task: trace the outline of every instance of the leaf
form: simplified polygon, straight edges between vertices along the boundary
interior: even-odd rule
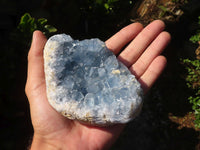
[[[197,34],[193,36],[189,39],[192,43],[198,43],[196,42],[200,41],[200,33]]]
[[[96,0],[97,5],[98,4],[102,4],[103,2],[103,0]]]
[[[29,13],[25,13],[21,18],[20,23],[21,24],[27,23],[28,21],[29,19],[30,21],[31,17]]]
[[[50,33],[57,32],[57,29],[54,27],[50,25],[45,25],[44,28]]]
[[[109,5],[106,3],[105,2],[104,7],[108,10],[109,9]]]
[[[30,29],[29,29],[31,33],[35,30],[37,29],[37,25],[35,19],[33,17],[30,21]]]
[[[32,18],[31,17],[29,13],[26,13],[21,17],[20,22],[17,28],[22,32],[25,32],[29,26],[29,23]]]
[[[44,25],[47,23],[47,19],[43,18],[39,18],[41,19],[37,19],[39,20],[37,21],[39,25],[43,26]]]
[[[108,2],[109,4],[114,3],[120,1],[118,0],[108,0]]]
[[[161,6],[156,6],[162,10],[162,11],[167,12],[168,10],[165,6],[159,5]]]

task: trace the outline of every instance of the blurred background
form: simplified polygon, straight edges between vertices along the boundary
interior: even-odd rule
[[[104,41],[123,27],[134,22],[141,22],[144,26],[156,19],[162,19],[166,24],[166,30],[172,34],[172,41],[163,54],[168,58],[168,64],[163,74],[152,88],[150,92],[146,95],[142,112],[137,118],[128,124],[118,140],[111,149],[116,150],[132,149],[137,150],[196,150],[200,149],[199,133],[200,129],[200,49],[199,45],[200,37],[200,0],[28,0],[0,0],[0,66],[1,70],[0,75],[0,150],[19,150],[26,149],[30,145],[33,132],[30,118],[28,101],[25,95],[24,89],[26,80],[27,62],[27,55],[31,41],[31,37],[34,30],[38,29],[44,32],[47,37],[59,33],[63,33],[70,34],[74,39],[99,38]]]

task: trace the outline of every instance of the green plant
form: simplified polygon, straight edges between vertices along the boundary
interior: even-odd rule
[[[53,33],[57,32],[57,30],[56,28],[52,26],[47,24],[48,20],[44,18],[34,19],[36,18],[30,17],[32,16],[28,13],[25,13],[21,18],[16,30],[12,33],[11,32],[11,36],[10,36],[13,43],[14,43],[20,47],[21,47],[22,51],[25,50],[27,51],[30,46],[31,42],[32,35],[35,30],[39,30],[43,32],[43,33],[47,38]]]
[[[17,74],[18,70],[21,66],[20,62],[24,60],[26,60],[27,55],[31,42],[32,35],[33,31],[37,30],[41,30],[46,36],[57,31],[57,29],[52,26],[47,24],[47,19],[43,18],[37,19],[31,17],[29,13],[25,13],[21,18],[17,27],[10,32],[7,40],[1,45],[3,50],[1,55],[0,58],[0,64],[2,69],[1,77],[0,81],[1,81],[0,89],[7,89],[5,90],[0,90],[0,95],[7,95],[4,97],[9,97],[10,87],[14,87],[15,86],[10,86],[9,82],[14,84],[12,85],[14,85],[17,80]],[[1,97],[0,99],[0,104],[1,102]]]
[[[187,83],[187,86],[192,89],[198,89],[196,88],[200,87],[200,60],[194,60],[184,59],[183,62],[185,65],[188,72],[186,79]]]
[[[177,3],[188,3],[188,0],[172,0],[172,2]]]
[[[107,39],[110,35],[110,34],[115,32],[120,28],[129,22],[130,24],[129,12],[133,9],[134,3],[133,5],[133,0],[82,0],[80,4],[81,18],[83,18],[84,22],[85,28],[84,27],[86,34],[90,37],[95,37],[97,36],[103,40]]]
[[[102,10],[107,13],[112,13],[113,12],[113,8],[115,7],[116,2],[120,1],[118,0],[93,0],[95,1],[88,0],[87,3],[89,4],[89,8],[92,9],[98,9],[96,8],[100,9],[104,9]]]
[[[199,129],[200,129],[200,96],[192,97],[193,96],[189,97],[190,104],[191,102],[193,104],[192,108],[194,111],[195,117],[194,124],[195,122],[195,127]]]
[[[32,36],[32,34],[35,30],[39,30],[43,32],[44,34],[48,36],[48,35],[57,31],[57,29],[56,28],[52,26],[47,24],[47,19],[43,18],[36,19],[32,17],[31,16],[29,13],[25,13],[21,18],[20,22],[17,28],[19,29],[22,34],[23,32],[24,37],[28,37]]]
[[[197,18],[199,19],[198,22],[199,28],[196,32],[196,34],[192,36],[189,40],[193,43],[196,43],[200,41],[200,16]]]
[[[104,2],[104,7],[107,11],[108,12],[112,12],[114,7],[114,4],[120,0],[106,0],[108,1]]]
[[[190,88],[191,89],[193,93],[188,99],[189,101],[192,105],[192,110],[194,111],[195,117],[195,122],[194,120],[195,126],[196,128],[200,129],[200,60],[196,59],[196,60],[185,59],[181,61],[184,63],[182,64],[184,64],[187,71],[187,74],[185,79],[187,83],[188,88]],[[192,36],[189,40],[193,43],[198,43],[200,40],[200,16],[197,18],[199,19],[198,23],[199,27],[199,29],[197,29],[196,34]]]
[[[162,10],[159,16],[159,17],[163,17],[166,13],[167,12],[169,11],[169,8],[166,7],[161,5],[158,5],[157,7]]]
[[[195,126],[195,127],[200,129],[200,60],[194,60],[184,59],[183,62],[186,67],[188,74],[187,72],[186,80],[188,88],[192,89],[192,90],[194,94],[188,98],[189,102],[192,104],[192,108],[194,112],[195,116],[195,122],[194,120]]]
[[[123,0],[87,0],[86,2],[86,6],[90,9],[89,10],[95,11],[99,11],[105,14],[111,14],[115,12],[117,8],[118,9],[122,5],[126,4],[131,5],[133,3],[132,0],[125,0],[127,1]]]
[[[40,30],[47,36],[50,34],[55,32],[56,30],[54,27],[47,24],[47,19],[42,18],[38,19],[32,18],[29,13],[25,13],[19,21],[19,25],[4,31],[4,26],[1,30],[1,45],[0,66],[1,70],[0,81],[0,113],[2,125],[0,122],[1,136],[0,149],[8,149],[6,150],[15,149],[25,149],[26,143],[27,142],[23,142],[25,146],[19,147],[21,148],[16,148],[19,142],[25,136],[23,135],[29,136],[28,134],[29,126],[26,130],[22,135],[19,131],[23,128],[23,126],[27,124],[27,116],[25,112],[27,108],[23,94],[24,87],[25,83],[27,63],[27,54],[30,47],[31,40],[33,31],[36,30]],[[15,126],[10,125],[15,123]],[[23,122],[19,121],[23,119]],[[6,123],[6,126],[3,124]],[[4,139],[1,138],[4,137]]]

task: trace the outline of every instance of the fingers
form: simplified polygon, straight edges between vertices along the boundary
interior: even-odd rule
[[[140,82],[145,93],[147,92],[159,76],[165,67],[166,63],[167,62],[165,57],[161,56],[159,56],[170,41],[171,38],[169,33],[167,32],[163,32],[165,26],[164,22],[163,22],[159,20],[155,20],[143,29],[141,25],[142,24],[136,23],[132,24],[124,28],[119,32],[112,37],[107,41],[106,42],[107,47],[116,54],[118,54],[118,59],[127,66]],[[130,43],[122,52],[121,50],[124,46],[128,44],[130,41]]]
[[[43,57],[43,49],[45,44],[47,40],[45,36],[43,35],[41,31],[36,31],[33,33],[33,37],[31,46],[30,50],[28,54],[28,74],[26,88],[26,93],[29,88],[33,89],[37,87],[37,86],[43,82],[44,82],[44,78]],[[35,84],[30,84],[33,83]],[[36,87],[33,87],[34,86]]]
[[[117,33],[105,42],[107,47],[115,54],[118,54],[123,47],[133,39],[137,36],[137,35],[143,28],[143,26],[139,23],[133,23],[122,29]]]
[[[156,20],[151,23],[140,32],[134,40],[130,43],[128,47],[127,46],[123,52],[119,55],[118,59],[122,62],[128,67],[129,67],[134,63],[137,61],[137,60],[141,55],[144,51],[155,38],[164,30],[165,26],[165,25],[162,21],[158,20]]]
[[[155,58],[161,54],[164,49],[168,44],[169,43],[171,38],[169,33],[167,32],[163,32],[158,35],[158,36],[145,51],[138,59],[129,69],[136,77],[137,78],[139,78],[145,71]]]
[[[138,80],[141,84],[141,85],[143,89],[145,94],[148,90],[149,90],[156,80],[160,75],[165,67],[167,62],[166,58],[163,56],[158,56],[158,58],[157,56],[149,66],[145,72]]]

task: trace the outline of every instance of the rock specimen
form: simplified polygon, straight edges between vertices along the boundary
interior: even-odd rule
[[[44,51],[45,74],[47,90],[47,95],[49,103],[59,112],[68,118],[71,119],[94,125],[105,126],[120,123],[126,123],[134,118],[140,110],[142,103],[142,98],[143,92],[139,83],[126,67],[120,62],[119,62],[114,54],[106,48],[105,43],[98,39],[84,40],[82,41],[74,40],[68,35],[64,34],[60,34],[52,37],[48,40],[45,46]]]

